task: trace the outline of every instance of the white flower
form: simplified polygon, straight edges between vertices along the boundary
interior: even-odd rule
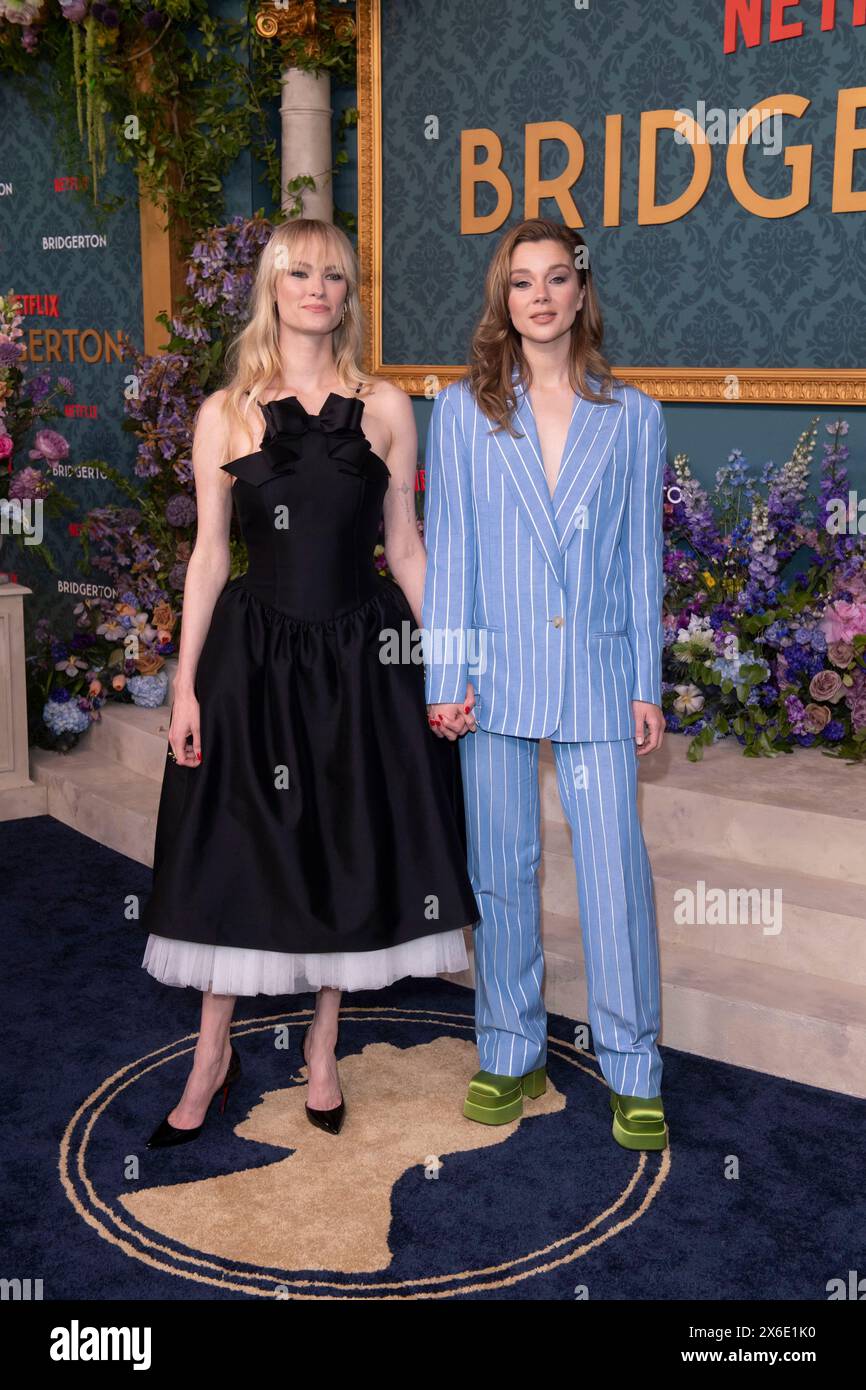
[[[674,700],[674,709],[680,715],[693,713],[698,711],[704,706],[704,697],[693,683],[674,685],[678,697]]]
[[[692,613],[689,619],[688,628],[679,628],[676,640],[680,643],[689,643],[699,648],[712,649],[714,645],[714,633],[707,618]]]

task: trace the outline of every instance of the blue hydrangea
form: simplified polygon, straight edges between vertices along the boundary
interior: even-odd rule
[[[818,652],[826,651],[826,639],[821,628],[816,625],[812,626],[799,626],[793,634],[797,642]]]
[[[42,717],[44,722],[48,728],[55,736],[65,733],[81,734],[88,729],[91,721],[88,713],[80,709],[76,701],[72,701],[68,701],[60,703],[54,700],[47,700],[43,708]]]
[[[133,703],[140,707],[147,708],[156,708],[164,703],[168,687],[168,677],[163,671],[152,675],[139,675],[131,677],[127,682],[127,687],[133,699]]]
[[[783,640],[788,634],[789,629],[787,623],[781,620],[775,620],[764,631],[762,640],[775,647],[779,646]]]

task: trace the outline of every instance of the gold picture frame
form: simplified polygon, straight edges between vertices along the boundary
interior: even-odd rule
[[[431,380],[439,389],[464,375],[465,366],[437,363],[404,365],[384,362],[382,351],[382,199],[381,0],[357,0],[358,186],[358,251],[361,273],[361,297],[366,319],[366,361],[368,369],[403,387],[411,395],[429,395]],[[866,404],[866,369],[827,369],[727,367],[723,368],[671,367],[636,367],[614,364],[615,374],[662,401],[698,403],[767,403],[829,407]]]

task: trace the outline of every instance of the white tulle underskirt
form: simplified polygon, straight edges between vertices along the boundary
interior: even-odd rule
[[[346,990],[379,989],[407,976],[433,976],[443,973],[457,973],[469,967],[463,928],[432,934],[390,947],[370,951],[322,953],[288,953],[242,947],[206,945],[149,934],[141,967],[163,983],[230,995],[274,995],[315,991],[324,986]]]

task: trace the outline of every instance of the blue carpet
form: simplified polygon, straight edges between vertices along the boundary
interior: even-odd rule
[[[2,941],[6,1031],[0,1095],[4,1117],[3,1198],[6,1205],[6,1277],[43,1278],[44,1298],[169,1300],[273,1297],[275,1287],[291,1297],[595,1300],[825,1300],[827,1281],[862,1267],[864,1118],[864,1102],[664,1048],[664,1097],[672,1144],[666,1154],[628,1154],[611,1137],[607,1097],[593,1056],[575,1052],[573,1023],[550,1015],[550,1093],[504,1134],[462,1119],[459,1087],[430,1156],[433,1101],[416,1082],[408,1116],[418,1115],[418,1150],[389,1176],[390,1148],[352,1153],[348,1127],[310,1152],[326,1156],[309,1181],[309,1220],[323,1202],[352,1250],[353,1229],[370,1256],[365,1268],[346,1267],[345,1259],[293,1266],[250,1254],[247,1212],[275,1180],[271,1224],[282,1233],[297,1192],[296,1150],[266,1129],[296,1081],[300,1024],[314,1004],[313,994],[238,1000],[233,1028],[244,1069],[223,1117],[213,1106],[200,1139],[173,1151],[148,1152],[143,1142],[180,1095],[198,1022],[198,992],[162,986],[140,968],[144,934],[126,915],[131,894],[145,901],[151,872],[45,816],[4,823],[0,835],[6,872]],[[386,1044],[384,1077],[410,1076],[416,1048],[467,1049],[463,1086],[474,1068],[472,994],[442,980],[406,979],[383,991],[344,994],[338,1053],[349,1113],[354,1099],[345,1079],[368,1044]],[[189,1211],[214,1235],[200,1246],[188,1237]],[[274,1046],[274,1025],[289,1022],[290,1053]],[[296,1216],[285,1241],[303,1243],[305,1221]],[[294,1144],[320,1143],[310,1126]],[[155,1202],[159,1220],[153,1221],[139,1201]],[[725,1176],[735,1159],[740,1176]]]

